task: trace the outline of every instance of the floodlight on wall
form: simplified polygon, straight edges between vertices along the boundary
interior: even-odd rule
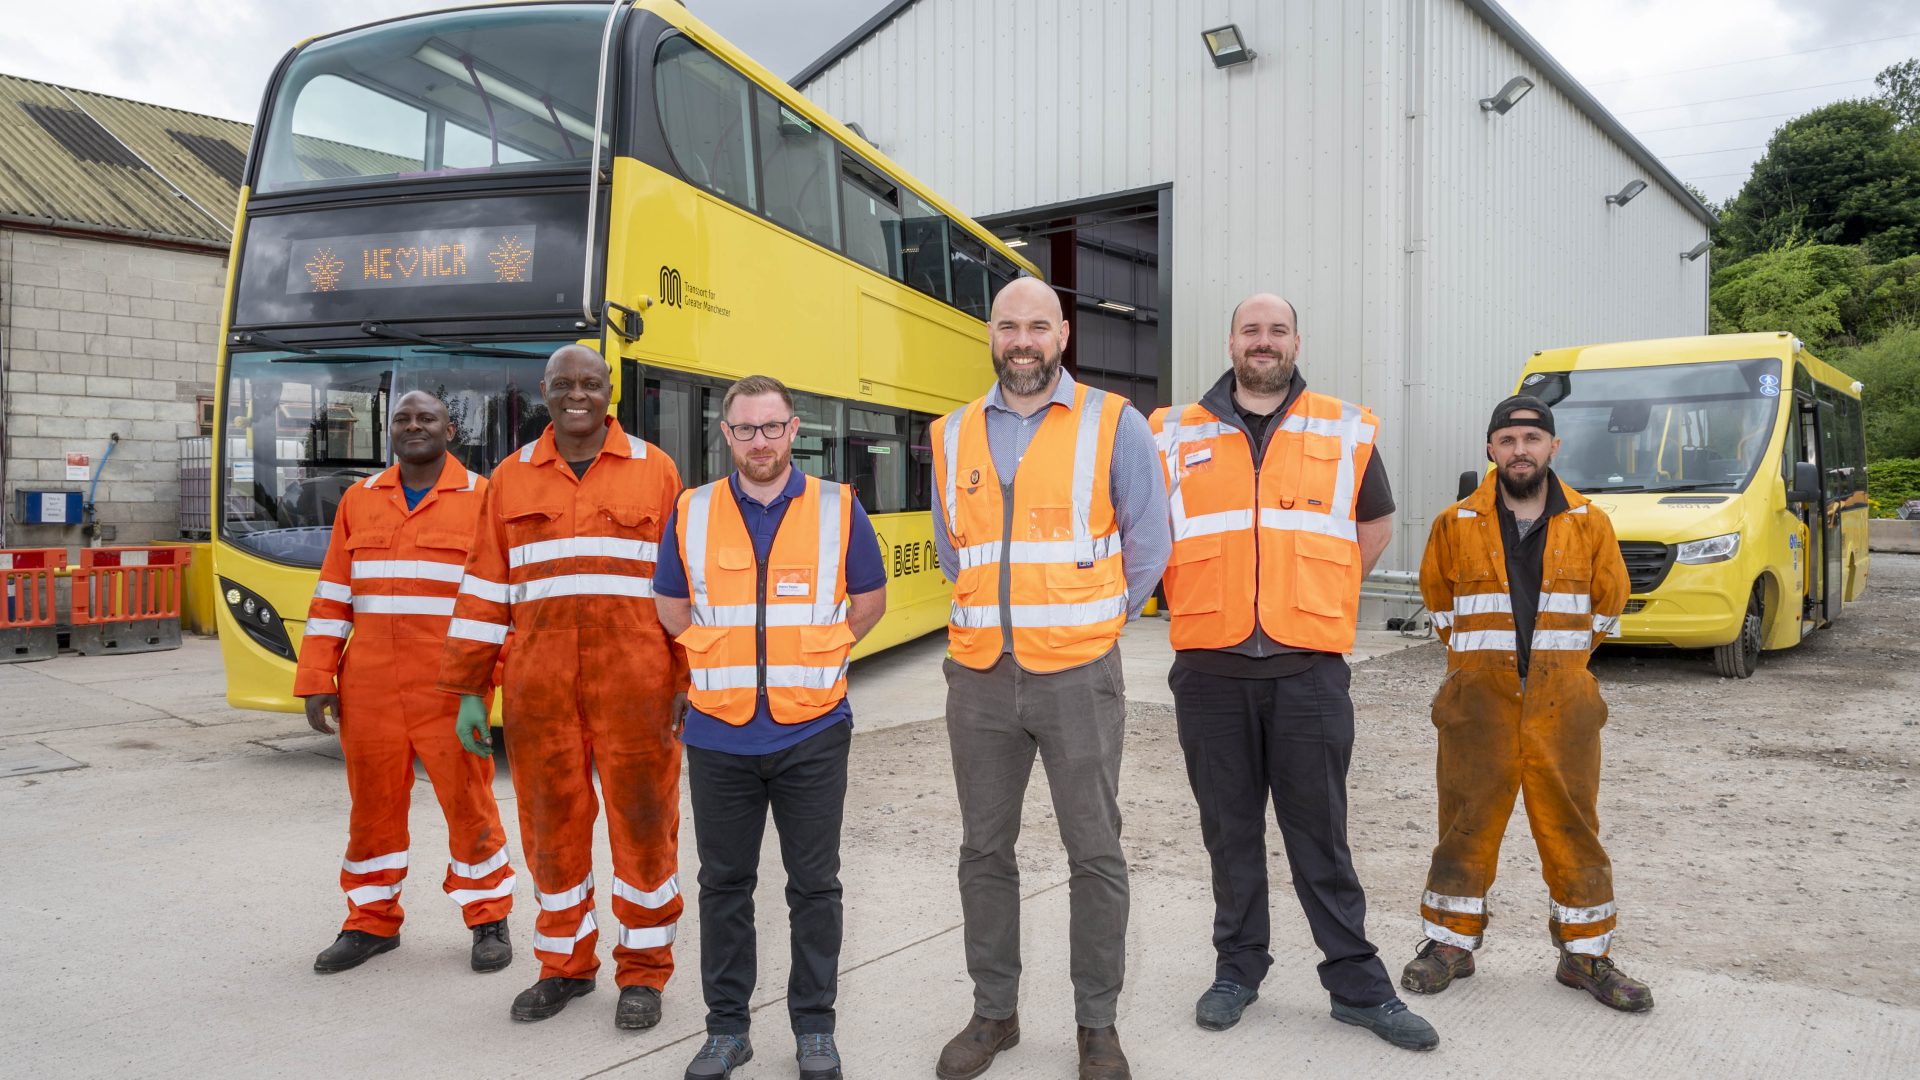
[[[1680,257],[1690,262],[1696,260],[1710,250],[1715,245],[1711,239],[1705,239],[1686,252],[1680,253]]]
[[[1135,305],[1108,299],[1101,299],[1096,303],[1096,307],[1121,314],[1129,315],[1133,314],[1138,310]]]
[[[1490,111],[1498,115],[1504,115],[1528,93],[1535,85],[1531,80],[1523,76],[1516,76],[1508,81],[1502,88],[1493,95],[1479,100],[1479,106],[1484,111]]]
[[[1004,239],[1005,245],[1010,248],[1022,248],[1028,245],[1029,241],[1024,237],[1020,236]]]
[[[1610,205],[1621,206],[1632,200],[1647,187],[1647,182],[1642,179],[1634,179],[1618,192],[1607,196],[1605,202]]]
[[[1250,62],[1258,55],[1246,45],[1237,24],[1230,24],[1204,31],[1203,38],[1215,68],[1226,68]]]

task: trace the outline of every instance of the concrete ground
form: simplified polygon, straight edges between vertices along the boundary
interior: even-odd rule
[[[1414,1006],[1443,1032],[1439,1051],[1415,1056],[1328,1020],[1314,951],[1275,852],[1275,967],[1240,1027],[1223,1034],[1195,1029],[1191,1003],[1212,977],[1207,866],[1167,703],[1165,622],[1136,623],[1124,641],[1132,709],[1122,790],[1134,895],[1120,1031],[1139,1078],[1393,1075],[1472,1078],[1591,1071],[1643,1077],[1906,1077],[1920,1072],[1920,978],[1916,974],[1920,807],[1912,786],[1920,655],[1910,613],[1920,597],[1920,556],[1875,555],[1873,592],[1838,628],[1768,662],[1744,684],[1715,679],[1697,656],[1604,654],[1595,667],[1613,705],[1602,811],[1621,893],[1620,962],[1656,987],[1658,1009],[1624,1017],[1552,982],[1543,893],[1522,813],[1509,828],[1493,929],[1476,978]],[[347,797],[336,745],[296,718],[227,708],[216,646],[196,639],[177,652],[0,666],[0,909],[6,930],[0,1063],[18,1077],[678,1077],[703,1034],[691,831],[684,833],[682,879],[689,897],[662,1026],[638,1035],[615,1030],[610,965],[596,992],[544,1024],[511,1023],[507,1003],[533,978],[531,877],[521,874],[512,929],[519,956],[508,971],[480,977],[465,969],[468,936],[438,889],[445,828],[424,782],[414,792],[415,871],[403,947],[352,972],[320,978],[309,967],[345,910],[336,885]],[[854,769],[843,844],[847,911],[839,1028],[849,1076],[865,1080],[928,1077],[939,1047],[970,1013],[953,868],[957,837],[936,638],[856,664]],[[1383,633],[1366,635],[1353,681],[1360,731],[1352,780],[1352,846],[1373,902],[1370,932],[1395,974],[1418,939],[1417,899],[1433,828],[1432,735],[1424,710],[1440,674],[1440,650]],[[1001,1080],[1074,1076],[1066,876],[1041,772],[1035,771],[1022,854],[1026,954],[1022,1041],[987,1074]],[[770,829],[759,911],[762,966],[750,1080],[795,1076],[784,1014],[784,906]],[[520,857],[511,783],[503,770],[496,788]],[[601,832],[598,881],[611,881]]]

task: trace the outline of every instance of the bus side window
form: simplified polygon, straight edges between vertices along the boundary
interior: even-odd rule
[[[846,254],[880,273],[896,279],[901,278],[901,220],[898,186],[849,155],[842,155],[842,177],[841,186],[844,218],[846,223]]]
[[[854,485],[863,506],[869,514],[897,513],[907,509],[908,474],[912,467],[904,439],[905,417],[898,413],[854,405],[850,410],[848,445],[848,481]]]
[[[953,306],[983,321],[989,315],[989,299],[987,275],[987,246],[959,225],[950,223]]]
[[[757,140],[766,190],[765,208],[767,216],[780,225],[829,249],[839,248],[835,198],[835,143],[809,120],[762,92],[755,92]]]
[[[909,286],[942,301],[952,302],[947,219],[935,209],[917,198],[908,196],[909,214],[901,223],[900,261],[900,279]]]
[[[936,417],[918,412],[909,414],[907,442],[910,465],[908,471],[906,509],[910,511],[930,511],[934,503],[933,457],[930,435],[930,425]]]
[[[829,480],[842,481],[847,477],[841,457],[847,434],[846,407],[842,401],[802,392],[793,392],[795,411],[801,421],[799,429],[793,438],[792,453],[793,466],[803,472]]]
[[[662,127],[672,155],[686,180],[749,208],[758,206],[753,164],[749,150],[749,112],[751,100],[747,79],[683,37],[672,37],[660,46],[655,65],[656,94]]]

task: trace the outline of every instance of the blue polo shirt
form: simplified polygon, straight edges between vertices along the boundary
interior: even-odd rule
[[[780,724],[771,717],[766,694],[762,689],[754,717],[744,726],[734,726],[689,706],[682,738],[687,746],[746,756],[764,755],[784,750],[839,723],[851,723],[851,708],[844,698],[824,715],[802,724]],[[729,477],[728,486],[752,539],[758,563],[767,563],[774,538],[791,502],[804,491],[805,474],[794,468],[784,489],[765,505],[742,492],[737,471]],[[870,592],[886,585],[886,573],[875,533],[863,507],[856,499],[851,509],[851,526],[843,558],[849,595]],[[677,538],[677,508],[667,521],[654,574],[655,594],[684,599],[691,595]]]

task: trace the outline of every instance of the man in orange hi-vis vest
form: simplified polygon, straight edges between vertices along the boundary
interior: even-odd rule
[[[625,432],[610,415],[610,366],[590,347],[559,348],[548,361],[540,388],[552,421],[542,435],[498,465],[491,480],[441,660],[439,686],[463,696],[458,726],[462,741],[474,754],[487,754],[487,714],[481,697],[510,631],[502,689],[506,743],[522,826],[521,839],[540,909],[533,938],[541,978],[516,998],[510,1014],[518,1021],[544,1020],[595,987],[597,930],[591,844],[597,812],[594,771],[606,804],[614,874],[612,911],[618,923],[615,1024],[630,1029],[653,1027],[660,1018],[661,992],[673,970],[671,947],[682,906],[677,875],[678,787],[681,749],[675,725],[686,680],[684,659],[658,622],[651,581],[663,527],[682,485],[675,464],[659,449]]]
[[[1019,1038],[1020,898],[1015,849],[1024,794],[1036,752],[1044,765],[1070,867],[1070,945],[1081,1080],[1123,1080],[1131,1075],[1114,1024],[1124,973],[1129,894],[1117,792],[1125,718],[1124,684],[1117,644],[1122,626],[1145,606],[1164,566],[1169,542],[1165,486],[1145,419],[1123,398],[1079,383],[1060,367],[1069,331],[1056,293],[1035,278],[1009,283],[994,299],[988,327],[997,382],[986,395],[932,424],[936,549],[943,572],[954,585],[949,627],[947,723],[963,827],[959,869],[967,963],[975,990],[974,1016],[943,1049],[935,1070],[943,1080],[976,1077]]]
[[[1439,1044],[1435,1029],[1401,1002],[1365,928],[1365,898],[1347,845],[1347,779],[1355,732],[1346,655],[1356,640],[1360,584],[1391,538],[1394,503],[1376,445],[1379,422],[1366,408],[1309,389],[1296,364],[1302,341],[1295,307],[1277,295],[1257,293],[1236,306],[1228,324],[1230,369],[1196,403],[1155,411],[1152,424],[1168,481],[1174,542],[1164,583],[1176,658],[1169,674],[1179,735],[1213,871],[1215,975],[1196,1003],[1196,1023],[1211,1031],[1236,1025],[1272,964],[1265,836],[1269,800],[1280,828],[1297,896],[1323,959],[1318,972],[1335,1020],[1366,1028],[1398,1047],[1425,1051]]]
[[[471,968],[485,972],[507,967],[512,956],[506,925],[515,879],[493,790],[493,761],[463,753],[451,727],[460,701],[410,670],[411,656],[443,642],[488,483],[446,452],[454,430],[443,401],[418,389],[403,395],[394,405],[390,428],[396,465],[348,489],[340,501],[302,640],[293,693],[304,698],[309,724],[321,733],[339,732],[351,799],[348,845],[340,874],[350,913],[336,942],[316,957],[316,972],[344,971],[397,946],[403,913],[399,898],[409,861],[408,813],[416,758],[422,761],[448,824],[451,858],[444,885],[472,930]]]
[[[1617,1010],[1639,1013],[1654,1006],[1651,990],[1616,967],[1609,957],[1616,917],[1610,860],[1598,837],[1597,799],[1606,708],[1588,664],[1592,651],[1616,629],[1631,586],[1611,523],[1602,509],[1560,481],[1549,466],[1560,445],[1547,402],[1518,395],[1497,405],[1487,432],[1487,455],[1495,466],[1475,492],[1435,517],[1420,574],[1422,595],[1447,652],[1447,675],[1431,706],[1439,741],[1437,764],[1439,832],[1420,908],[1426,937],[1402,974],[1402,986],[1432,994],[1471,974],[1489,915],[1486,899],[1516,795],[1523,794],[1549,893],[1548,930],[1560,953],[1556,979]]]
[[[771,810],[787,875],[791,964],[786,999],[801,1080],[841,1080],[834,1005],[843,926],[839,858],[853,716],[845,695],[850,650],[880,619],[886,608],[886,576],[874,530],[852,487],[808,475],[792,465],[792,451],[801,423],[791,392],[775,378],[755,375],[738,380],[722,397],[720,420],[736,469],[725,478],[683,493],[662,541],[655,594],[662,622],[687,649],[691,686],[684,734],[695,834],[700,859],[701,975],[708,1007],[707,1038],[684,1074],[688,1080],[723,1078],[753,1055],[748,1032],[757,953],[753,900],[766,821]]]

